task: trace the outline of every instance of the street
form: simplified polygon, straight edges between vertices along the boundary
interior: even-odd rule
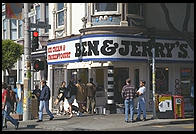
[[[152,120],[150,115],[147,116],[147,121],[140,121],[132,123],[125,123],[124,120],[124,115],[122,114],[100,115],[87,115],[87,114],[82,117],[76,117],[76,115],[75,115],[71,118],[70,118],[66,115],[59,116],[55,116],[54,120],[50,121],[48,116],[45,116],[43,122],[38,123],[36,120],[22,121],[20,121],[20,125],[18,129],[16,130],[15,129],[13,125],[9,122],[8,123],[8,128],[2,130],[5,131],[194,131],[194,118],[180,119],[156,119]]]

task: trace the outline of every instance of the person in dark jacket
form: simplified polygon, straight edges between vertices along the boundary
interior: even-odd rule
[[[43,121],[43,110],[45,106],[45,108],[47,113],[50,117],[50,120],[53,120],[54,117],[52,113],[50,112],[49,107],[50,92],[50,88],[46,85],[46,81],[44,80],[41,81],[42,90],[40,95],[40,99],[39,112],[39,120],[36,122],[39,122]]]

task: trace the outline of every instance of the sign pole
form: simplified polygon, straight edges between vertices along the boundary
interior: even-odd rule
[[[30,38],[29,27],[28,10],[28,3],[24,3],[24,90],[23,107],[23,121],[26,121],[31,119],[30,108],[30,99],[31,83],[31,65],[30,60],[31,62],[30,47]]]

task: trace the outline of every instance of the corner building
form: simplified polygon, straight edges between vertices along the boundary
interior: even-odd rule
[[[59,84],[64,80],[68,83],[71,78],[81,78],[83,83],[87,83],[91,76],[97,86],[96,101],[96,106],[106,107],[111,113],[115,113],[118,106],[124,103],[121,95],[121,91],[127,78],[131,78],[132,84],[138,89],[140,80],[146,80],[146,90],[147,111],[153,111],[152,100],[152,45],[149,41],[155,37],[155,56],[156,78],[156,94],[179,94],[183,96],[185,101],[185,111],[190,111],[193,107],[190,102],[190,81],[194,76],[194,50],[190,47],[185,39],[174,34],[170,30],[167,25],[164,14],[159,3],[72,3],[49,3],[49,23],[52,27],[49,31],[49,41],[47,45],[48,79],[48,84],[51,89],[52,99],[50,101],[50,108],[54,110],[53,101],[57,95]],[[176,4],[169,3],[167,6],[172,19],[173,24],[180,30],[184,17],[177,17],[185,15],[186,3],[180,3]],[[188,28],[188,32],[193,38],[194,20],[194,7],[191,3],[191,13]]]

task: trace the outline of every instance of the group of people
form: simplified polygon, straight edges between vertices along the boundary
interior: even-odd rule
[[[141,121],[140,115],[141,117],[141,110],[143,113],[143,121],[146,121],[146,108],[145,95],[146,89],[145,85],[145,81],[140,81],[140,87],[136,92],[136,89],[131,84],[131,80],[130,78],[126,80],[126,84],[123,88],[121,94],[124,99],[125,111],[125,122],[129,122],[133,123],[134,121],[134,100],[137,96],[138,97],[137,110],[137,116],[136,121]],[[130,111],[130,121],[129,118],[129,109]]]
[[[93,78],[90,78],[90,82],[86,84],[82,83],[80,78],[75,85],[73,78],[66,87],[66,83],[64,80],[61,85],[61,86],[58,91],[58,94],[55,104],[59,106],[58,109],[58,114],[61,113],[65,114],[68,113],[71,118],[73,115],[72,113],[73,109],[77,111],[77,116],[82,116],[82,113],[87,112],[91,114],[94,114],[95,104],[95,99],[96,87],[94,83],[93,82]],[[75,99],[78,104],[78,109],[72,105]],[[66,104],[66,101],[69,105],[67,111],[64,104]]]

